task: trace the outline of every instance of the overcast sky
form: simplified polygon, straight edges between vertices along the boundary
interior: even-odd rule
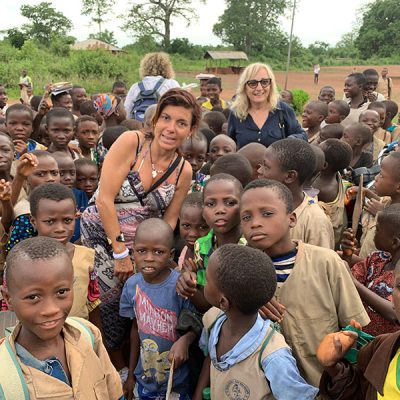
[[[357,12],[361,6],[368,2],[368,0],[297,0],[298,4],[294,27],[294,34],[298,36],[305,46],[318,40],[326,42],[332,45],[339,41],[343,34],[350,31],[357,18]],[[212,34],[212,28],[224,10],[225,4],[224,0],[207,0],[205,5],[199,4],[198,0],[192,1],[198,10],[199,20],[187,29],[185,21],[179,20],[175,21],[172,28],[172,38],[187,37],[193,44],[221,44],[220,40]],[[95,32],[97,28],[89,25],[89,17],[81,16],[81,0],[54,0],[50,1],[56,9],[64,13],[74,24],[74,30],[70,33],[79,40],[85,40],[91,32]],[[2,16],[0,30],[18,26],[27,21],[20,15],[20,5],[25,4],[39,4],[42,0],[1,0],[1,11]],[[120,47],[130,43],[134,40],[119,29],[122,21],[118,16],[124,12],[128,4],[128,0],[116,0],[114,16],[110,16],[110,20],[104,27],[113,31]],[[282,26],[285,31],[290,32],[290,17],[282,20]]]

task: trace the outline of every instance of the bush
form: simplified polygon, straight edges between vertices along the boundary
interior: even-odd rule
[[[310,95],[305,91],[301,89],[291,89],[291,91],[293,95],[293,106],[296,113],[297,114],[299,114],[303,112],[303,108],[306,102],[310,99]]]

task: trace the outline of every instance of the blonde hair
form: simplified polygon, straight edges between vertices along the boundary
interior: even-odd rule
[[[233,103],[231,109],[240,120],[247,119],[250,103],[246,93],[246,82],[252,79],[262,69],[266,70],[271,80],[270,91],[267,99],[267,103],[271,106],[271,110],[275,109],[277,105],[279,96],[278,90],[276,84],[276,80],[272,70],[267,64],[259,63],[254,63],[247,66],[242,73],[239,79],[238,86],[236,92],[236,98]]]
[[[163,52],[159,52],[155,53],[149,53],[144,56],[140,63],[139,73],[142,80],[146,76],[161,76],[166,79],[171,79],[175,76],[172,65],[171,61],[168,54]]]

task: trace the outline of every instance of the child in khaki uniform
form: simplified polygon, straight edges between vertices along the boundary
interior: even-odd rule
[[[374,132],[374,136],[381,140],[386,144],[390,144],[391,142],[391,136],[390,132],[386,131],[383,127],[385,123],[386,115],[386,107],[384,102],[380,101],[377,101],[370,103],[368,107],[368,110],[372,110],[376,111],[379,115],[380,121],[379,128]]]
[[[369,324],[369,319],[350,276],[342,260],[334,251],[292,240],[289,231],[296,223],[296,215],[293,211],[293,198],[289,190],[278,182],[261,179],[254,181],[247,186],[242,196],[240,212],[242,230],[250,246],[262,250],[270,256],[276,269],[277,283],[276,300],[286,308],[280,324],[282,332],[296,359],[301,373],[308,383],[317,386],[323,370],[316,359],[316,350],[319,343],[326,334],[344,327],[353,319],[357,319],[363,325]]]
[[[321,123],[324,121],[328,114],[328,106],[325,102],[319,101],[309,101],[304,107],[302,115],[302,127],[306,129],[307,134],[309,143],[313,143],[318,140],[321,127]]]
[[[6,345],[14,361],[0,375],[0,381],[3,392],[8,394],[7,399],[24,398],[14,392],[19,386],[23,387],[30,400],[55,398],[69,400],[79,397],[86,400],[115,400],[123,398],[121,382],[119,375],[111,363],[101,338],[99,330],[89,322],[78,318],[71,320],[67,318],[73,302],[73,269],[71,260],[65,247],[52,238],[38,237],[26,240],[16,245],[8,254],[6,271],[7,289],[3,289],[3,295],[10,309],[16,313],[19,322],[9,337],[0,345],[0,349]],[[14,370],[18,371],[16,380],[9,379]]]
[[[193,400],[200,400],[202,391],[211,382],[211,397],[226,400],[239,397],[234,396],[236,386],[242,393],[247,392],[248,396],[240,396],[240,398],[262,399],[271,398],[278,399],[314,399],[317,394],[317,389],[307,384],[300,375],[291,352],[282,335],[274,329],[270,320],[263,320],[258,313],[259,308],[271,300],[276,288],[276,274],[270,258],[264,252],[235,244],[228,244],[216,250],[210,258],[206,273],[207,281],[204,291],[206,298],[213,307],[204,315],[203,320],[205,329],[200,344],[210,356],[206,359]]]
[[[319,204],[323,209],[328,217],[329,217],[333,227],[335,236],[335,249],[339,246],[342,233],[347,224],[347,217],[345,211],[345,189],[340,172],[349,166],[352,158],[352,148],[346,143],[337,139],[328,139],[321,143],[320,147],[323,151],[325,155],[325,165],[314,185],[319,191],[318,200],[319,198]]]
[[[315,155],[310,145],[303,141],[291,139],[284,139],[274,143],[266,149],[263,164],[259,171],[259,175],[267,179],[273,179],[285,184],[292,193],[295,208],[294,212],[297,218],[297,224],[293,226],[290,232],[292,238],[304,241],[306,243],[333,249],[334,247],[334,234],[332,224],[319,205],[316,200],[307,196],[303,190],[304,182],[313,175],[315,169],[316,159]]]
[[[385,146],[385,142],[377,137],[376,134],[379,129],[380,125],[380,118],[378,112],[374,110],[366,110],[360,114],[359,121],[361,123],[367,125],[370,129],[373,136],[372,139],[372,143],[368,143],[364,146],[364,150],[369,152],[372,154],[373,162],[377,162],[379,154],[384,147]]]

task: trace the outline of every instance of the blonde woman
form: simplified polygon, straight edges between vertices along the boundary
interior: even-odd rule
[[[257,142],[267,146],[278,140],[288,137],[295,137],[300,139],[307,140],[306,134],[299,124],[292,108],[285,103],[279,100],[279,95],[277,90],[275,77],[271,69],[268,65],[260,63],[255,63],[246,67],[240,77],[236,94],[236,98],[231,107],[232,111],[228,121],[228,135],[237,142],[238,148],[240,148],[251,142]]]
[[[139,86],[141,86],[141,83],[146,91],[155,91],[158,97],[161,97],[164,93],[170,89],[180,87],[179,83],[173,79],[175,75],[173,69],[169,56],[163,52],[159,52],[155,53],[150,53],[145,55],[141,61],[139,71],[141,81],[132,85],[128,93],[124,104],[127,114],[127,118],[131,118],[136,119],[133,111],[134,105],[139,96],[141,90]]]

